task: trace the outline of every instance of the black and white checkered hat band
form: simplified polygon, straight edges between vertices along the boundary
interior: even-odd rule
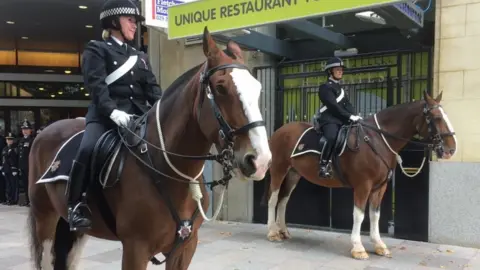
[[[326,65],[324,69],[327,70],[327,69],[335,67],[344,66],[344,63],[342,62],[338,63],[334,63],[327,65]]]
[[[101,12],[100,15],[100,20],[101,20],[107,17],[117,15],[140,15],[140,14],[137,8],[127,7],[116,7],[118,8],[114,8]]]

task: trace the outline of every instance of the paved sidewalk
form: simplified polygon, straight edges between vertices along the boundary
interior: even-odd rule
[[[354,270],[358,269],[373,270],[396,269],[403,270],[465,269],[469,270],[480,269],[480,251],[475,249],[400,240],[389,238],[383,238],[392,251],[393,258],[385,258],[377,256],[372,253],[368,261],[358,261],[350,258],[349,252],[350,246],[348,234],[317,231],[302,229],[290,229],[293,238],[287,242],[279,243],[269,242],[266,238],[266,225],[221,222],[206,224],[200,229],[200,242],[192,263],[189,269],[194,270],[340,270]],[[32,269],[30,265],[26,234],[26,218],[27,208],[19,207],[0,206],[0,270],[23,270]],[[120,243],[90,238],[83,253],[82,260],[79,270],[101,270],[120,269],[121,250]],[[368,241],[368,237],[364,236],[363,241],[368,252],[372,251],[373,247]],[[149,265],[149,269],[164,269],[164,266],[157,266]],[[164,257],[160,255],[159,259]]]

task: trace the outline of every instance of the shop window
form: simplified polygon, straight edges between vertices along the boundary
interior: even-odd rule
[[[54,82],[50,83],[28,82],[0,82],[0,95],[6,97],[17,97],[17,96],[25,98],[60,99],[89,100],[88,91],[84,90],[83,84],[79,83],[62,83]]]
[[[1,110],[3,111],[0,111],[0,135],[6,135],[5,118],[5,111]]]

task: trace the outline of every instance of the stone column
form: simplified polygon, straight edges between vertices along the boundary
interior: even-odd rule
[[[480,227],[475,225],[480,219],[480,211],[478,211],[480,188],[478,175],[480,170],[480,117],[480,65],[480,0],[436,0],[436,7],[435,52],[434,57],[434,94],[443,91],[442,104],[457,134],[457,154],[449,161],[432,161],[430,167],[429,237],[429,241],[439,243],[480,247]]]

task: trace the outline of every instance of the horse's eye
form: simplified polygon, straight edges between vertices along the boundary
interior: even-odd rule
[[[227,89],[222,85],[218,85],[216,86],[216,90],[219,94],[223,95],[227,94]]]

